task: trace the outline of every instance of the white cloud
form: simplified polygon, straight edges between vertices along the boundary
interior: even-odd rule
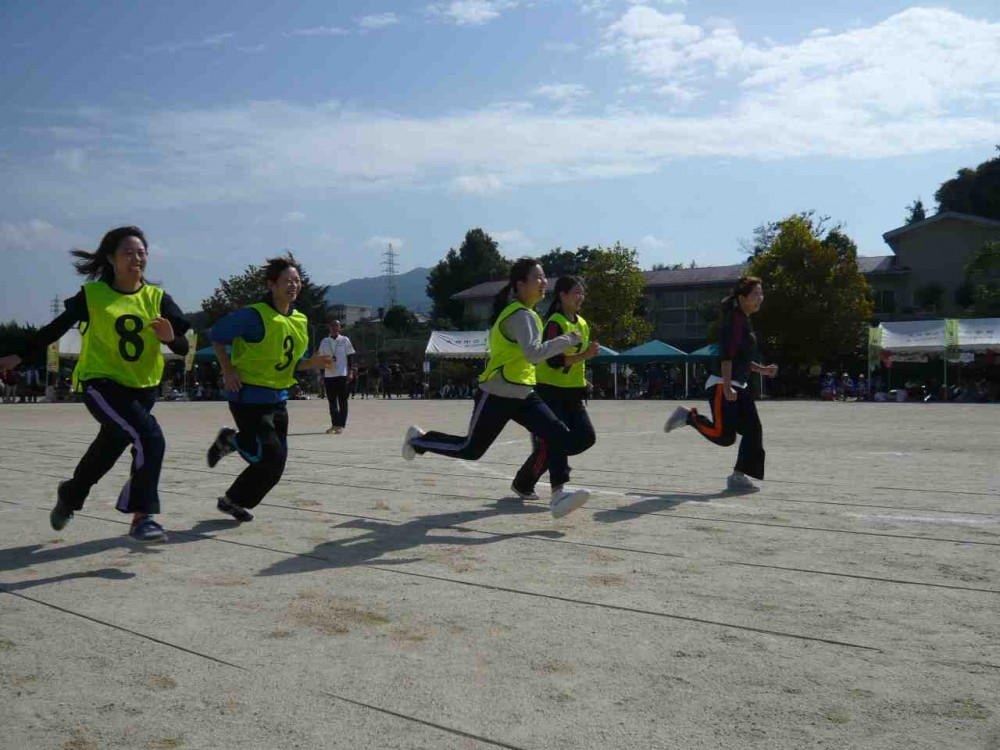
[[[386,13],[374,14],[366,15],[359,19],[358,24],[361,28],[368,29],[376,29],[400,23],[400,18],[394,13],[388,12]]]
[[[235,36],[235,32],[224,32],[206,37],[196,40],[190,40],[154,45],[148,49],[152,52],[160,52],[175,53],[181,50],[220,46]]]
[[[828,120],[827,128],[818,123],[816,129],[831,131],[831,119],[840,129],[898,124],[904,131],[946,116],[949,110],[966,115],[994,116],[976,103],[1000,88],[1000,23],[975,20],[943,8],[915,8],[906,10],[870,27],[808,37],[797,43],[785,45],[754,44],[743,40],[734,26],[722,24],[710,29],[687,23],[683,14],[664,14],[645,6],[635,6],[607,29],[605,52],[621,56],[634,71],[647,78],[664,79],[690,93],[695,93],[697,83],[727,79],[743,93],[736,110],[753,122],[766,117],[803,124],[810,117]]]
[[[565,111],[536,111],[519,103],[423,116],[355,110],[332,103],[308,105],[271,101],[202,109],[143,111],[137,114],[94,109],[60,117],[59,127],[102,136],[86,142],[88,171],[101,171],[103,190],[95,191],[87,178],[52,160],[19,153],[7,157],[0,197],[28,195],[81,212],[176,207],[217,202],[292,200],[318,190],[364,190],[412,185],[482,196],[523,185],[655,173],[674,159],[689,157],[777,159],[798,157],[871,158],[991,147],[1000,140],[1000,24],[972,20],[947,10],[922,9],[898,14],[874,26],[766,49],[745,43],[731,26],[702,29],[665,15],[647,28],[617,23],[606,41],[643,75],[638,82],[675,99],[699,95],[699,115],[614,110],[587,116]],[[714,103],[700,85],[703,77],[727,76],[729,105]],[[67,147],[62,137],[46,131],[53,124],[39,115],[37,139],[50,138],[50,153]]]
[[[501,250],[509,252],[525,252],[535,247],[535,243],[526,236],[522,230],[516,229],[488,233],[498,244]]]
[[[290,31],[284,32],[283,36],[288,37],[311,37],[334,36],[344,36],[349,34],[348,30],[338,27],[319,26],[315,27],[296,29]]]
[[[482,195],[496,192],[500,190],[504,187],[504,181],[498,175],[492,174],[481,174],[477,175],[460,175],[455,177],[452,181],[452,187],[455,191],[477,195]]]
[[[33,253],[42,252],[66,252],[74,247],[74,235],[70,232],[43,220],[36,219],[20,223],[0,222],[0,252],[6,252],[25,251]]]
[[[591,93],[587,87],[580,84],[550,84],[537,87],[532,93],[536,96],[547,98],[557,102],[565,104],[574,102],[586,97]]]
[[[306,220],[307,217],[305,213],[297,211],[286,212],[282,217],[282,223],[300,223]]]
[[[237,46],[237,50],[244,53],[251,54],[258,54],[264,52],[266,49],[266,45],[262,43],[252,46]]]
[[[53,155],[54,161],[70,172],[81,173],[84,171],[86,152],[80,148],[58,149]]]
[[[397,237],[377,235],[368,239],[364,242],[364,246],[372,250],[385,251],[391,243],[395,251],[401,250],[405,243],[404,239]]]
[[[517,0],[455,0],[447,3],[435,3],[427,6],[428,12],[456,25],[482,25],[499,17],[503,11],[518,6]]]
[[[652,234],[647,234],[640,238],[637,243],[638,249],[654,254],[663,252],[667,250],[671,247],[671,241],[659,238]]]

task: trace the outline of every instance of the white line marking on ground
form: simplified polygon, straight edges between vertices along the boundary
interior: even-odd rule
[[[847,517],[857,518],[872,521],[910,522],[917,523],[945,523],[970,525],[1000,524],[1000,517],[994,518],[972,518],[968,517],[943,515],[939,516],[924,516],[901,514],[871,514],[845,513]]]

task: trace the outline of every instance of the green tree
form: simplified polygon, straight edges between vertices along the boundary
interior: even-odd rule
[[[34,325],[22,325],[13,320],[7,323],[0,323],[0,355],[6,355],[21,350],[30,338],[38,332]],[[25,361],[24,366],[44,366],[46,361],[46,355],[43,351],[29,361]]]
[[[1000,156],[981,163],[974,169],[964,168],[959,170],[956,177],[943,183],[934,195],[940,211],[955,211],[1000,220]]]
[[[856,245],[838,227],[827,232],[807,214],[795,214],[778,223],[769,246],[751,260],[750,273],[763,279],[765,293],[765,303],[755,318],[757,330],[768,359],[796,368],[854,355],[861,349],[864,329],[873,309],[868,282],[858,267]]]
[[[926,212],[922,202],[919,198],[907,207],[907,211],[908,211],[905,223],[908,224],[912,224],[926,219]]]
[[[965,268],[965,279],[971,290],[971,312],[977,316],[987,317],[1000,316],[1000,240],[984,244],[973,256]]]
[[[597,248],[589,251],[589,257],[583,275],[588,290],[583,313],[591,326],[593,338],[613,348],[627,347],[647,340],[652,328],[640,313],[644,303],[643,292],[645,281],[644,275],[638,263],[636,250],[626,248],[617,243],[613,248]]]
[[[242,273],[220,280],[219,286],[215,289],[210,297],[201,302],[208,326],[228,314],[243,307],[260,301],[267,292],[267,286],[264,266],[249,265]],[[329,318],[329,307],[326,301],[327,286],[320,286],[313,283],[304,267],[301,266],[289,250],[284,255],[299,266],[302,285],[296,306],[309,320],[311,325],[323,324]]]
[[[692,269],[697,268],[697,264],[695,260],[691,260],[688,264],[680,263],[669,264],[659,263],[654,263],[651,269],[652,271],[671,270],[675,270]]]
[[[451,299],[454,294],[480,283],[507,279],[512,263],[500,253],[496,242],[483,229],[477,228],[466,233],[464,241],[458,249],[451,248],[444,259],[437,264],[428,274],[427,295],[433,302],[432,317],[446,320],[458,327],[463,325],[464,309],[462,302]]]
[[[416,327],[417,323],[416,316],[403,305],[394,305],[387,310],[384,315],[382,321],[383,326],[389,330],[400,336],[410,331]]]
[[[579,276],[583,274],[593,251],[587,246],[582,246],[575,251],[565,251],[560,248],[556,248],[541,256],[539,261],[549,278],[553,280],[557,279],[561,276]]]

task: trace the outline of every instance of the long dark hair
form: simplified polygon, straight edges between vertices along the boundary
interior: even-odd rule
[[[81,259],[74,264],[76,271],[90,280],[97,280],[111,283],[114,279],[114,269],[112,258],[121,241],[129,237],[137,237],[148,251],[148,243],[142,230],[136,226],[123,226],[108,231],[103,237],[97,250],[92,252],[77,249],[71,250],[71,255]]]
[[[754,287],[762,285],[762,280],[756,276],[743,275],[736,283],[730,293],[720,302],[720,313],[723,318],[730,314],[739,307],[739,297],[748,295],[753,292]]]
[[[495,323],[502,312],[512,300],[512,294],[516,289],[517,283],[525,281],[535,266],[539,265],[538,259],[529,257],[522,257],[515,261],[512,265],[507,283],[499,290],[494,299],[491,323]]]
[[[556,313],[563,314],[561,298],[561,294],[571,292],[577,285],[585,290],[586,288],[582,278],[575,276],[561,276],[556,283],[553,292],[553,298],[546,313],[545,318],[547,319]]]

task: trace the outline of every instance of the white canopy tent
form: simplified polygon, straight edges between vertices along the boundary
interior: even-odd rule
[[[947,387],[947,366],[949,359],[953,362],[964,361],[963,354],[971,357],[974,352],[1000,351],[1000,318],[979,318],[975,319],[949,319],[885,322],[869,330],[869,372],[873,369],[874,362],[883,354],[898,355],[901,359],[912,356],[940,354],[944,363],[944,382]]]
[[[68,331],[59,339],[58,346],[58,354],[60,358],[73,359],[79,359],[82,346],[82,336],[78,328],[73,328]],[[165,360],[170,361],[184,359],[181,355],[176,354],[170,350],[166,344],[161,344],[161,350]]]
[[[481,331],[433,331],[426,347],[425,354],[425,359],[484,359],[488,357],[488,344],[489,330]]]

